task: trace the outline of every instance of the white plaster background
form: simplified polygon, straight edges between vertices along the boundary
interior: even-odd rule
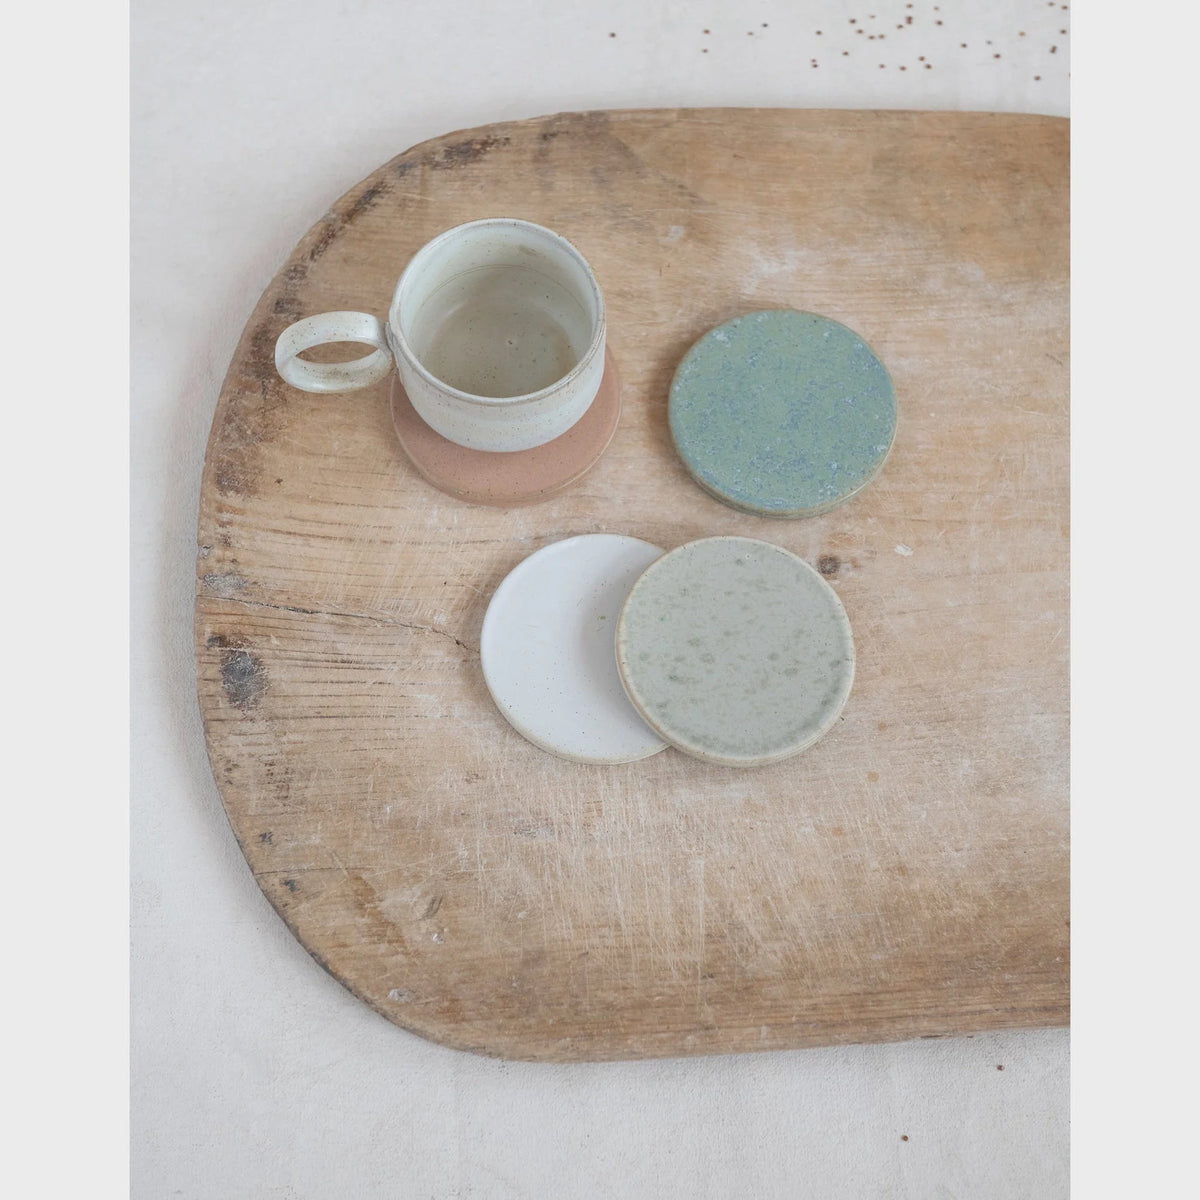
[[[495,1062],[444,1049],[398,1030],[354,999],[310,960],[259,892],[228,828],[205,755],[194,691],[191,632],[197,502],[205,443],[223,375],[253,305],[297,240],[342,192],[402,149],[457,128],[575,109],[709,105],[993,110],[1068,115],[1069,10],[1040,0],[963,3],[610,0],[606,5],[528,0],[210,0],[205,5],[139,0],[132,7],[132,842],[132,1193],[136,1200],[334,1200],[338,1198],[805,1197],[887,1200],[1055,1200],[1068,1194],[1068,1036],[1065,1030],[988,1035],[947,1041],[640,1063],[550,1066]]]

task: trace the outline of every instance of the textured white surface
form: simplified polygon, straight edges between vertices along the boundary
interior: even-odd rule
[[[205,755],[194,694],[191,632],[196,510],[205,442],[223,374],[251,307],[297,240],[341,193],[398,151],[457,128],[563,110],[688,105],[938,108],[1067,114],[1067,6],[1024,0],[995,3],[660,3],[614,0],[605,5],[362,0],[216,1],[200,7],[148,0],[133,11],[132,647],[133,1196],[137,1199],[453,1197],[786,1197],[1050,1200],[1067,1195],[1067,1031],[722,1058],[604,1065],[538,1066],[487,1061],[427,1044],[381,1020],[322,972],[293,939],[254,884],[225,820]]]

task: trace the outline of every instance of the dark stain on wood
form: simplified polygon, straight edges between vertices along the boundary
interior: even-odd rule
[[[383,180],[376,180],[365,187],[343,212],[335,212],[327,218],[321,231],[308,249],[306,262],[297,262],[284,273],[283,278],[286,285],[299,285],[306,276],[309,264],[319,259],[338,236],[363,213],[375,207],[391,190],[391,184]],[[289,292],[285,291],[285,300],[291,298]]]
[[[308,251],[308,261],[313,262],[320,258],[340,233],[345,223],[342,219],[334,218],[326,221],[323,229]]]
[[[830,554],[820,555],[818,562],[818,569],[823,577],[831,577],[836,575],[841,565],[840,559],[836,555]]]
[[[345,217],[345,223],[353,222],[361,213],[374,207],[378,202],[390,189],[390,185],[382,181],[377,181],[364,189],[351,206]]]
[[[262,660],[247,649],[225,649],[221,656],[221,677],[226,696],[231,704],[242,711],[249,711],[257,705],[268,686],[268,676]]]
[[[244,365],[236,380],[227,383],[227,391],[222,403],[225,409],[209,449],[213,477],[219,491],[225,495],[247,496],[255,494],[261,470],[261,444],[274,438],[286,416],[288,389],[276,372],[274,355],[277,338],[285,327],[302,314],[295,296],[298,284],[291,280],[292,274],[307,275],[307,269],[296,274],[290,267],[285,273],[289,278],[272,304],[275,315],[260,321],[249,335],[243,358]]]
[[[508,136],[488,135],[483,137],[469,138],[442,146],[439,151],[430,161],[430,166],[436,169],[451,169],[474,164],[498,147],[509,145],[512,139]]]
[[[279,334],[283,327],[274,322],[267,322],[259,325],[252,335],[250,347],[250,364],[254,379],[261,381],[269,377],[268,373],[273,373],[275,369],[274,358],[275,345]],[[280,304],[298,307],[293,291],[290,287],[283,297],[277,300],[274,307],[278,313]]]

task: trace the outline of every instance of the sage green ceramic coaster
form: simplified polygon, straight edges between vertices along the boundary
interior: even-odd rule
[[[895,437],[897,405],[891,377],[871,349],[850,328],[823,316],[790,310],[769,310],[740,316],[710,331],[689,350],[675,372],[669,395],[669,424],[676,449],[691,475],[706,491],[734,508],[758,515],[795,518],[820,514],[850,499],[879,473]]]
[[[849,621],[837,595],[816,570],[781,546],[743,537],[718,537],[687,543],[652,563],[634,584],[622,608],[616,636],[617,666],[626,694],[643,719],[665,742],[694,757],[732,766],[758,766],[782,760],[811,746],[835,723],[849,695],[854,675],[855,652]]]

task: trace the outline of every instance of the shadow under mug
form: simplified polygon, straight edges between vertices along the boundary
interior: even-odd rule
[[[511,218],[491,218],[453,227],[430,241],[409,261],[396,286],[385,325],[367,312],[330,312],[300,320],[284,330],[276,342],[275,366],[285,382],[309,392],[344,392],[368,386],[385,378],[393,363],[414,410],[435,431],[456,444],[476,450],[506,452],[530,449],[560,437],[584,415],[599,391],[605,367],[605,312],[602,294],[589,264],[569,241],[542,226]],[[298,357],[303,351],[325,343],[349,341],[374,346],[374,353],[348,363],[314,363]]]

